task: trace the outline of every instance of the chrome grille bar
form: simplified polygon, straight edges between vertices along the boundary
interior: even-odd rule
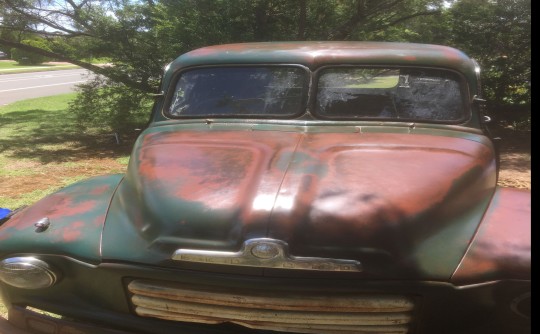
[[[132,293],[131,300],[136,313],[140,316],[176,321],[215,324],[230,322],[251,328],[298,333],[322,333],[326,334],[339,333],[407,333],[414,308],[414,299],[404,296],[376,295],[330,295],[311,293],[296,293],[280,296],[261,290],[228,291],[206,287],[186,287],[172,283],[136,280],[129,283],[128,290]]]

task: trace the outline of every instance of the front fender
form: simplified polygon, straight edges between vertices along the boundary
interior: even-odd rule
[[[117,174],[97,177],[76,183],[48,196],[19,212],[6,222],[0,226],[0,259],[8,254],[25,253],[56,254],[75,258],[90,263],[99,263],[101,259],[101,234],[111,199],[123,175]],[[42,218],[48,218],[50,223],[48,228],[40,230],[33,225]]]
[[[517,280],[531,280],[531,191],[507,188],[498,188],[469,248],[452,277],[452,283],[459,284],[473,284],[487,281],[516,279]]]

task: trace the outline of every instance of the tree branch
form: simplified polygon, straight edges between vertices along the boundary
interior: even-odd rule
[[[68,2],[72,7],[72,8],[76,9],[74,8],[78,8],[78,6],[71,0],[66,0],[66,2]]]
[[[378,30],[381,30],[405,21],[414,18],[414,17],[423,16],[437,15],[441,14],[441,10],[435,10],[431,11],[427,11],[414,13],[413,14],[402,17],[399,18],[393,21],[388,23],[381,26]]]
[[[338,27],[328,34],[328,40],[340,40],[345,39],[364,18],[366,6],[365,0],[358,0],[356,4],[356,9],[353,15],[344,23]]]
[[[129,87],[150,93],[154,92],[156,90],[148,84],[139,82],[133,80],[127,75],[113,72],[95,65],[65,56],[60,54],[48,51],[35,47],[16,42],[11,41],[0,38],[0,45],[4,45],[39,54],[48,57],[68,62],[109,78],[114,81],[122,83]]]
[[[347,21],[332,31],[328,36],[328,40],[344,40],[348,38],[356,28],[364,22],[376,22],[375,17],[381,13],[394,13],[385,18],[381,18],[380,21],[385,21],[391,19],[393,16],[400,15],[398,5],[404,2],[403,0],[382,1],[378,2],[371,9],[364,0],[357,0],[355,13]],[[441,13],[440,10],[432,10],[428,11],[422,11],[399,17],[389,22],[378,25],[369,24],[374,27],[373,31],[379,31],[419,16],[423,16],[436,15]]]
[[[76,33],[67,35],[63,33],[53,32],[42,30],[38,30],[29,28],[25,28],[0,25],[0,29],[10,30],[14,31],[21,32],[33,33],[45,36],[62,37],[71,38],[80,36],[95,37],[93,36],[81,33]]]
[[[28,13],[14,5],[11,0],[4,0],[11,10],[25,17],[26,17],[32,21],[36,21],[55,29],[62,31],[68,34],[82,34],[88,36],[92,36],[84,32],[76,31],[66,28],[55,23],[41,16],[37,15],[33,15]],[[35,10],[42,11],[42,9],[38,8],[34,8]],[[64,13],[61,14],[70,17]]]

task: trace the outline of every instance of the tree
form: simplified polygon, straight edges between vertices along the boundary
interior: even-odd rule
[[[418,20],[410,20],[403,25],[395,28],[399,33],[410,32],[407,37],[411,41],[427,42],[450,45],[462,50],[479,62],[482,68],[483,89],[490,113],[497,119],[522,129],[530,129],[531,119],[531,0],[453,0],[448,8],[444,9],[439,17],[429,17]]]
[[[48,60],[48,58],[39,54],[22,50],[16,49],[11,49],[11,55],[12,59],[16,60],[19,64],[28,65],[35,65],[40,64]],[[27,40],[24,40],[19,43],[49,51],[51,51],[45,42],[39,39],[31,39]]]
[[[530,108],[531,94],[531,0],[462,0],[455,3],[449,12],[451,21],[452,37],[451,42],[478,60],[483,67],[483,73],[486,95],[492,103],[492,109],[500,110],[511,105]]]
[[[309,39],[336,40],[369,37],[370,32],[385,29],[412,18],[438,13],[442,0],[357,0],[353,1],[333,0],[308,0],[293,2],[286,0],[183,0],[141,1],[119,0],[4,0],[3,8],[9,12],[10,21],[5,14],[0,26],[1,31],[20,31],[44,36],[50,40],[57,39],[69,40],[84,39],[88,47],[88,52],[98,53],[110,57],[116,66],[105,71],[82,61],[75,54],[52,52],[38,48],[31,48],[12,38],[0,38],[0,44],[71,62],[134,88],[151,92],[156,86],[155,78],[164,64],[180,53],[202,45],[230,42]]]
[[[77,0],[54,1],[50,0],[35,1],[27,0],[4,0],[4,13],[0,27],[1,31],[19,31],[27,35],[42,36],[51,42],[55,40],[70,40],[85,39],[84,51],[111,54],[120,60],[130,57],[133,53],[132,35],[138,36],[141,31],[145,29],[144,24],[130,24],[129,19],[139,19],[136,12],[138,8],[144,8],[143,4],[130,5],[129,1]],[[82,60],[73,54],[64,54],[25,44],[11,38],[2,37],[0,41],[0,45],[16,48],[48,57],[69,62],[122,83],[129,87],[145,91],[153,91],[154,85],[150,81],[150,75],[135,76],[128,72],[121,61],[117,66],[105,69]],[[123,16],[126,11],[135,13],[126,21]]]
[[[483,89],[488,102],[488,108],[493,115],[501,120],[530,128],[531,98],[531,0],[455,0],[447,2],[447,7],[441,9],[441,15],[422,17],[418,17],[377,33],[377,38],[385,40],[393,40],[450,45],[458,48],[477,60],[482,68]]]
[[[530,44],[531,0],[333,0],[145,0],[4,0],[0,5],[0,45],[13,47],[76,64],[109,78],[111,83],[125,85],[126,89],[155,93],[162,66],[180,54],[200,46],[233,42],[295,40],[383,40],[424,42],[456,46],[478,60],[483,67],[486,94],[495,109],[511,105],[530,106]],[[109,57],[115,66],[102,68],[82,60],[89,55]],[[46,38],[50,50],[20,43],[35,36]],[[110,82],[101,80],[97,87],[105,88]],[[131,92],[126,91],[127,96],[133,96]]]

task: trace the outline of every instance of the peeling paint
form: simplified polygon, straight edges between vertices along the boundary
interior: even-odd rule
[[[497,191],[476,235],[462,261],[452,278],[452,281],[461,284],[509,278],[530,279],[531,271],[531,199],[530,192],[522,190],[506,188],[502,188]]]
[[[29,252],[28,245],[31,244],[31,252],[57,252],[76,255],[83,259],[88,259],[94,262],[99,261],[100,242],[102,230],[112,194],[122,177],[120,174],[92,178],[67,187],[44,198],[21,212],[0,227],[0,239],[2,243],[0,247],[0,255],[12,252]],[[50,222],[50,227],[40,233],[35,233],[34,223],[46,216]]]
[[[166,132],[144,134],[136,147],[127,178],[111,208],[116,221],[127,215],[124,227],[132,226],[139,235],[139,250],[160,244],[160,252],[182,247],[192,248],[225,245],[218,250],[235,251],[247,238],[269,237],[287,241],[299,256],[319,256],[327,249],[337,249],[361,261],[365,248],[406,262],[421,241],[442,231],[463,213],[473,209],[496,189],[493,148],[480,139],[472,140],[469,133],[462,138],[432,135],[385,133],[308,133],[300,131],[229,131],[211,130],[202,124],[200,129],[176,131],[170,126]],[[460,235],[460,241],[447,246],[450,251],[444,265],[429,275],[449,277],[457,265],[472,235]],[[103,253],[114,259],[116,235],[126,234],[107,224]],[[130,205],[117,207],[116,202]],[[409,261],[411,269],[418,265]],[[463,231],[475,231],[467,226]],[[133,254],[144,258],[145,254]]]

